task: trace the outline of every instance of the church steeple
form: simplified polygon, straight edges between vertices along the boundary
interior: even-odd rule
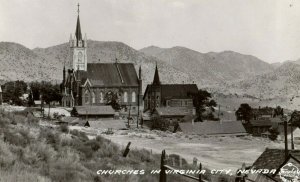
[[[155,75],[154,73],[153,85],[160,85],[160,83],[161,85],[158,71],[157,64],[156,62]]]
[[[82,70],[86,71],[87,69],[87,44],[86,35],[84,41],[83,39],[81,29],[79,13],[80,12],[79,8],[79,4],[78,3],[78,8],[77,12],[78,12],[76,28],[74,38],[70,40],[70,47],[72,56],[70,56],[73,70]]]
[[[82,36],[80,23],[79,12],[80,12],[79,7],[80,6],[78,2],[78,6],[77,4],[78,8],[78,13],[77,22],[75,34],[77,41],[78,41],[82,40]]]

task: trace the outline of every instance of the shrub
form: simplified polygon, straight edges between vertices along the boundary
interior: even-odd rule
[[[93,151],[97,151],[100,147],[100,143],[99,145],[98,141],[94,140],[89,140],[91,141],[87,141],[85,144],[86,146],[90,146]]]
[[[154,117],[156,118],[151,119],[151,130],[155,129],[165,131],[169,129],[170,123],[170,122],[159,117]]]
[[[4,132],[4,141],[14,145],[19,146],[25,147],[30,143],[28,139],[22,137],[21,134],[17,133],[9,132],[11,131],[7,130],[5,131]]]
[[[69,131],[69,129],[67,125],[63,124],[64,125],[60,125],[60,127],[59,127],[61,132],[66,133],[70,132]]]
[[[11,166],[16,158],[10,150],[9,147],[9,145],[1,140],[0,141],[0,166],[1,168],[5,168]],[[2,176],[1,177],[2,179]]]
[[[89,140],[86,134],[83,132],[76,130],[71,130],[70,133],[71,134],[75,136],[79,137],[80,140],[84,141],[88,141]]]

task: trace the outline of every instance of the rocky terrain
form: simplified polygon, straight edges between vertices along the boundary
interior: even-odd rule
[[[259,99],[276,98],[290,98],[298,96],[298,85],[300,77],[300,68],[299,61],[289,61],[282,63],[269,64],[251,55],[245,55],[231,51],[202,53],[183,47],[161,48],[153,46],[147,47],[140,50],[136,50],[125,44],[120,42],[106,42],[89,40],[87,52],[88,56],[88,62],[113,62],[117,60],[120,62],[130,62],[136,65],[136,70],[141,65],[143,75],[144,87],[152,81],[154,72],[155,65],[157,63],[159,70],[162,83],[196,83],[199,88],[204,88],[210,91],[228,94],[251,95]],[[0,80],[23,80],[27,81],[42,80],[57,82],[61,82],[63,65],[69,68],[71,63],[69,45],[70,44],[66,43],[46,48],[36,48],[31,50],[17,43],[4,42],[0,42]]]

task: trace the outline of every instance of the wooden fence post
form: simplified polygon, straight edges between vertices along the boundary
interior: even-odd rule
[[[162,151],[161,160],[161,166],[160,177],[159,182],[166,182],[166,176],[165,165],[164,167],[165,163],[165,150]]]
[[[199,168],[200,172],[199,177],[199,182],[202,182],[202,173],[201,175],[202,168],[202,164],[200,162]]]
[[[129,148],[131,144],[131,143],[130,141],[127,145],[125,150],[123,154],[123,157],[127,157],[128,154],[130,150]]]

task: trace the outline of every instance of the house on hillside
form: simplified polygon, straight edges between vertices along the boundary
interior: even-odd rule
[[[138,77],[133,63],[119,63],[116,58],[116,63],[88,63],[87,50],[87,38],[82,36],[79,15],[79,10],[78,12],[77,23],[74,37],[71,35],[69,43],[70,50],[71,64],[63,66],[63,81],[61,85],[62,99],[62,106],[66,107],[83,106],[102,106],[106,105],[106,100],[112,93],[118,97],[117,100],[124,109],[131,105],[131,110],[137,110],[141,104],[142,98],[142,90],[141,67],[139,69],[139,77]],[[68,71],[65,70],[67,66]]]
[[[109,105],[105,106],[75,106],[72,112],[74,115],[75,116],[85,119],[83,118],[92,118],[96,119],[103,118],[109,118],[113,119],[115,114],[115,112],[113,108]]]
[[[260,120],[272,118],[274,114],[274,108],[270,107],[260,107],[258,108],[253,108],[252,110],[253,120]]]
[[[254,169],[266,169],[270,171],[272,170],[273,171],[265,174],[263,173],[249,173],[246,181],[265,182],[283,181],[280,177],[281,168],[282,169],[286,169],[287,166],[291,171],[291,167],[295,167],[299,169],[300,169],[300,150],[289,150],[288,152],[288,156],[285,156],[285,150],[283,149],[270,149],[266,148],[266,149],[256,160],[253,164],[252,167]],[[299,178],[299,174],[295,174],[298,176]],[[281,174],[282,176],[285,174]]]
[[[244,127],[240,121],[205,121],[203,122],[193,122],[179,123],[179,126],[178,131],[181,131],[186,134],[209,135],[207,136],[243,136],[248,135]]]

